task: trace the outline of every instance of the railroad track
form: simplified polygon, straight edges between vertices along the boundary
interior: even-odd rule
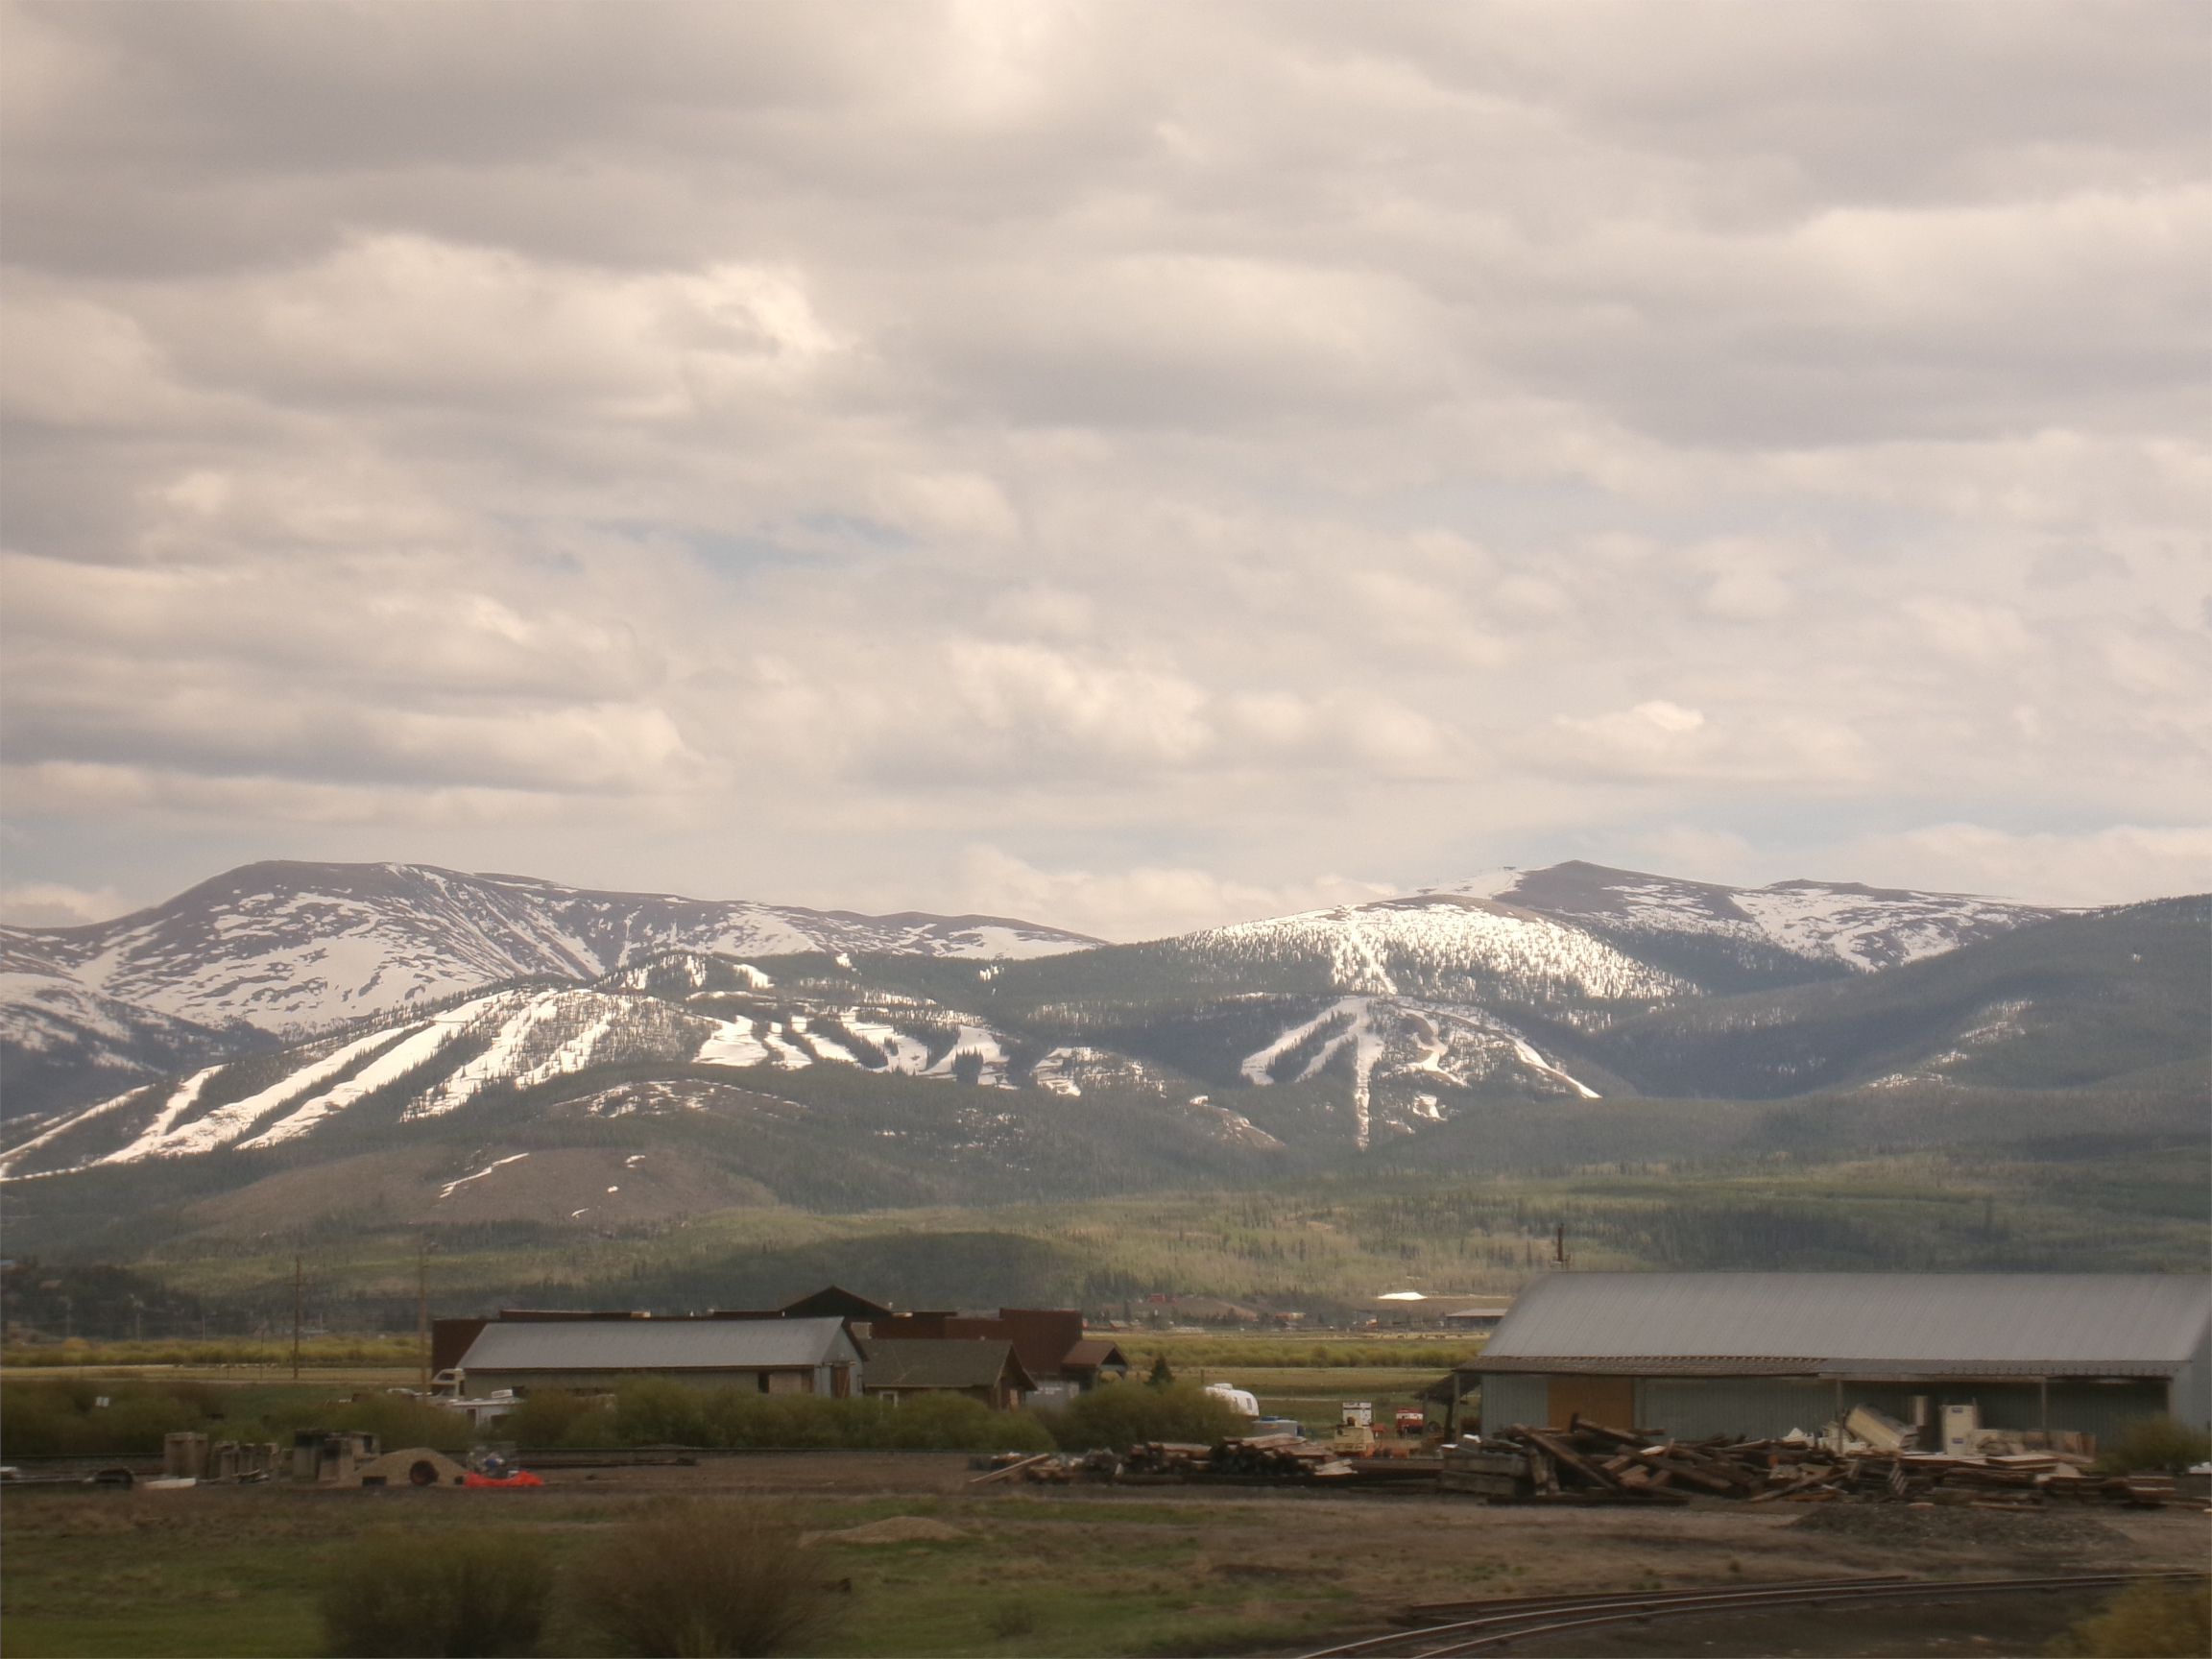
[[[2124,1587],[2147,1579],[2173,1582],[2198,1581],[2208,1575],[2202,1571],[2134,1571],[2044,1576],[1944,1580],[1914,1579],[1902,1575],[1857,1578],[1784,1581],[1735,1588],[1583,1596],[1508,1598],[1410,1608],[1400,1618],[1420,1623],[1419,1628],[1316,1650],[1301,1659],[1442,1659],[1503,1649],[1515,1642],[1669,1618],[1808,1606],[1841,1607],[2022,1593],[2056,1594]]]

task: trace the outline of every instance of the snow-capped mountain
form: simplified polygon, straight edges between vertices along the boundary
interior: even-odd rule
[[[1795,879],[1748,890],[1571,861],[1536,871],[1507,870],[1426,890],[1434,894],[1481,898],[1614,934],[1701,936],[1778,949],[1811,962],[1836,964],[1862,974],[1912,961],[2068,912],[1990,898]]]
[[[263,1032],[294,1037],[442,999],[479,987],[531,976],[584,981],[673,947],[762,957],[814,951],[1016,959],[1087,949],[1095,939],[997,916],[868,915],[757,903],[574,889],[529,878],[460,873],[419,865],[267,862],[231,871],[157,906],[103,924],[58,929],[0,929],[0,949],[18,976],[0,984],[0,1042],[7,1044],[12,1113],[46,1105],[53,1082],[30,1077],[37,1055],[81,1055],[83,1066],[127,1071],[166,1042],[175,1056],[235,1054],[264,1045]]]
[[[2056,1122],[2101,1099],[2162,1124],[2158,1092],[2201,1085],[2208,902],[2183,899],[2056,918],[1888,968],[1784,979],[1751,992],[1717,996],[1636,954],[1646,934],[1586,932],[1565,919],[1470,895],[1433,895],[1017,962],[813,951],[746,957],[678,948],[589,978],[510,982],[396,1009],[278,1050],[179,1064],[160,1079],[15,1124],[0,1162],[12,1216],[37,1238],[94,1215],[175,1203],[178,1225],[259,1233],[358,1211],[434,1224],[500,1219],[586,1228],[649,1223],[677,1211],[774,1202],[840,1209],[1002,1201],[1375,1166],[1485,1168],[1507,1142],[1576,1164],[1614,1157],[1672,1122],[1702,1145],[1757,1144],[1770,1123],[1785,1142],[1872,1110],[1900,1134],[1931,1092],[1985,1128],[2036,1091],[2067,1095]],[[1682,1102],[1815,1099],[1805,1112],[1690,1112]],[[2084,1094],[2115,1078],[2129,1094]]]

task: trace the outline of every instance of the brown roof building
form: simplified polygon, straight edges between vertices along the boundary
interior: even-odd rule
[[[1009,1341],[977,1339],[871,1339],[864,1344],[866,1358],[865,1394],[894,1401],[918,1393],[956,1393],[1002,1410],[1017,1407],[1036,1386]]]

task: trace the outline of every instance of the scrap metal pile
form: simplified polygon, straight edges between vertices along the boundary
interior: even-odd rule
[[[2104,1476],[2087,1473],[2088,1458],[2062,1453],[1965,1455],[1876,1449],[1848,1435],[1741,1441],[1723,1435],[1690,1442],[1598,1424],[1576,1415],[1566,1430],[1517,1426],[1489,1438],[1468,1437],[1443,1451],[1441,1489],[1482,1496],[1499,1503],[1681,1504],[1696,1494],[1749,1502],[1897,1502],[2023,1509],[2056,1501],[2153,1507],[2176,1501],[2172,1479],[2152,1475]]]

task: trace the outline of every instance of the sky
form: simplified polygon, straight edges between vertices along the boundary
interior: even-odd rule
[[[313,4],[71,0],[0,13],[5,214],[4,919],[48,926],[108,917],[254,858],[406,860],[609,887],[877,910],[987,911],[1129,939],[1574,858],[1745,884],[1804,876],[2090,904],[2212,888],[2212,559],[2206,552],[2207,8],[2192,3],[1421,0],[819,0]]]

